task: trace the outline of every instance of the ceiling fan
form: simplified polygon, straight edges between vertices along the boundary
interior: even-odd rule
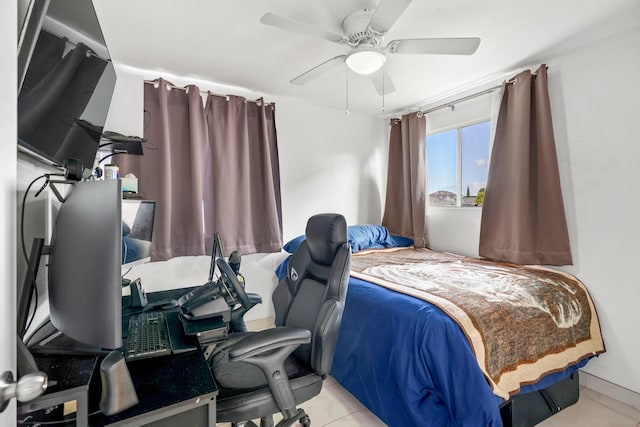
[[[342,23],[343,34],[317,28],[309,24],[289,19],[270,13],[263,14],[260,23],[350,46],[351,50],[346,55],[340,55],[323,62],[291,80],[292,84],[302,85],[343,62],[354,72],[370,76],[373,83],[380,95],[392,93],[395,89],[392,81],[384,69],[382,78],[374,78],[374,73],[383,67],[388,54],[437,54],[470,55],[476,51],[480,42],[480,38],[427,38],[394,40],[383,46],[384,37],[412,0],[381,0],[376,9],[363,9],[352,13],[345,18]]]

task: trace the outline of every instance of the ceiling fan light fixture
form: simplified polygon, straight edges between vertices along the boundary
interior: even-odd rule
[[[345,61],[348,67],[353,71],[357,73],[366,75],[371,74],[380,69],[384,65],[386,58],[385,54],[380,50],[372,47],[360,46],[349,53],[346,57]]]

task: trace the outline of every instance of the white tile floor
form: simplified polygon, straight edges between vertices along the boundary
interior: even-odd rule
[[[581,388],[579,402],[539,424],[542,427],[640,427],[640,410],[627,405],[587,388]],[[324,426],[335,427],[381,427],[386,425],[366,408],[330,376],[324,383],[322,391],[319,395],[300,406],[305,410],[310,417],[314,427]],[[248,327],[253,330],[258,330],[271,325],[262,321],[248,322]],[[220,427],[225,427],[229,424],[219,424]]]
[[[579,402],[539,424],[540,427],[640,427],[640,410],[611,399],[590,389],[582,388]],[[382,427],[386,425],[366,408],[337,382],[329,377],[325,382],[321,393],[309,401],[300,405],[311,418],[312,426],[343,427]],[[225,427],[229,424],[218,424]],[[276,421],[280,420],[276,416]]]

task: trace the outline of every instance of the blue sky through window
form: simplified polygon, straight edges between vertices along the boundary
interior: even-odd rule
[[[458,173],[461,174],[461,186],[462,196],[466,196],[468,186],[471,197],[477,195],[479,189],[486,187],[486,181],[488,172],[489,152],[489,141],[491,129],[491,122],[487,121],[461,128],[461,171],[457,172],[458,156],[458,129],[453,129],[427,136],[427,153],[428,191],[430,195],[439,191],[445,191],[457,194]],[[451,199],[448,203],[442,199],[442,204],[456,204]]]
[[[491,122],[484,122],[462,128],[462,189],[463,195],[466,195],[466,189],[469,188],[471,195],[477,195],[479,189],[486,187],[486,182],[488,173],[489,153],[489,142],[491,127]]]
[[[448,131],[442,132],[427,136],[427,155],[428,187],[429,194],[439,191],[445,191],[456,192],[457,138],[457,129],[453,129]]]

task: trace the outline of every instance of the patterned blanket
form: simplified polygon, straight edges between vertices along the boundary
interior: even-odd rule
[[[603,353],[605,349],[596,312],[588,292],[581,282],[569,274],[536,266],[524,266],[490,261],[421,249],[404,248],[360,252],[353,255],[351,269],[352,276],[422,299],[439,307],[458,323],[470,342],[480,368],[488,380],[495,394],[505,399],[518,392],[522,385],[535,383],[546,374],[562,370],[585,358]]]

